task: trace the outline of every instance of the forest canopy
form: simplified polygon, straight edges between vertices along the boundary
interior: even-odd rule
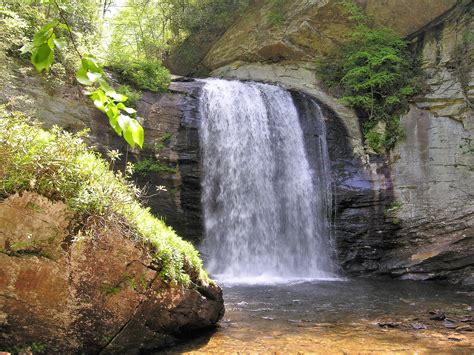
[[[50,73],[69,83],[80,83],[86,87],[83,92],[93,101],[94,105],[108,117],[111,127],[133,147],[143,145],[144,133],[133,108],[140,96],[140,90],[159,91],[163,92],[167,90],[171,79],[169,70],[162,65],[163,60],[195,32],[214,30],[230,24],[235,15],[236,10],[245,8],[249,1],[237,0],[207,0],[203,1],[187,0],[89,0],[82,1],[69,0],[12,0],[0,5],[0,25],[6,35],[5,40],[0,46],[2,59],[13,57],[30,60],[38,72]],[[125,85],[114,88],[102,67],[107,68],[118,76]]]

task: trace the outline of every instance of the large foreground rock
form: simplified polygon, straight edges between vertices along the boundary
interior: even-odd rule
[[[221,290],[216,286],[195,285],[191,287],[164,283],[157,270],[153,268],[150,254],[147,247],[127,236],[121,228],[108,226],[99,218],[85,221],[87,233],[72,233],[77,226],[71,225],[71,214],[62,202],[52,202],[37,194],[25,192],[8,198],[0,203],[0,350],[36,343],[45,347],[47,353],[121,353],[137,353],[141,350],[159,348],[173,343],[180,334],[187,331],[209,327],[221,318],[224,310]]]

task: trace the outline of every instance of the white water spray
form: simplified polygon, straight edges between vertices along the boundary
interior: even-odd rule
[[[296,107],[289,92],[277,86],[254,83],[209,79],[204,86],[200,106],[202,118],[201,136],[203,177],[203,203],[206,235],[202,247],[207,266],[211,274],[225,282],[256,282],[281,281],[296,279],[325,279],[334,277],[334,269],[330,258],[328,217],[329,189],[329,167],[326,142],[320,146],[324,148],[319,159],[318,170],[311,175]],[[315,122],[322,117],[315,117]]]

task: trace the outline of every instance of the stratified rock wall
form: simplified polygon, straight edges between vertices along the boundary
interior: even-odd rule
[[[472,4],[466,2],[440,23],[418,35],[415,39],[421,51],[423,67],[427,77],[428,90],[426,95],[416,100],[402,120],[406,137],[400,142],[392,153],[392,177],[395,197],[400,206],[390,213],[401,221],[401,229],[398,234],[402,247],[393,253],[393,257],[400,258],[395,262],[385,264],[382,268],[405,278],[422,279],[443,276],[474,284],[474,119],[473,115],[474,99],[474,68],[473,61],[474,43],[472,39],[474,11]]]

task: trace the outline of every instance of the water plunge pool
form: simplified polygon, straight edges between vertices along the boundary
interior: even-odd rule
[[[474,337],[472,315],[474,292],[468,289],[433,282],[354,280],[350,281],[325,281],[299,282],[262,285],[223,284],[226,313],[218,328],[200,335],[194,340],[171,349],[170,353],[289,353],[410,353],[449,353],[472,354],[474,347]]]

